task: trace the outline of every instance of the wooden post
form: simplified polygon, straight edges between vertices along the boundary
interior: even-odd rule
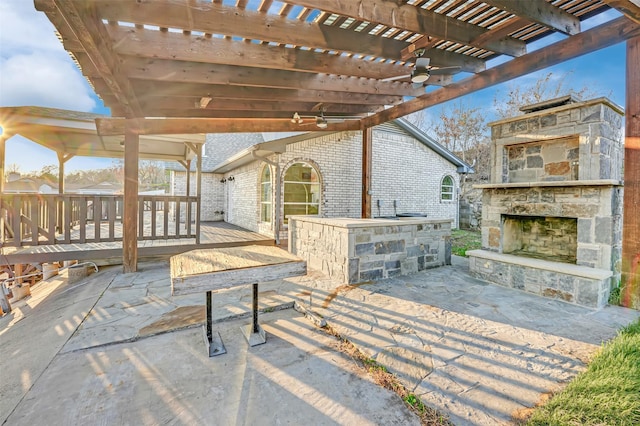
[[[197,186],[196,221],[195,227],[196,239],[196,244],[200,244],[200,225],[201,211],[202,175],[202,156],[203,148],[202,144],[197,144],[197,170],[196,174]],[[190,220],[190,218],[187,219]]]
[[[191,187],[190,181],[191,175],[190,176],[191,164],[191,160],[189,159],[184,163],[186,171],[186,195],[187,197],[185,217],[185,228],[187,235],[188,235],[191,228],[191,224],[190,224],[192,212],[193,211],[191,202],[187,199],[190,195]],[[179,223],[180,219],[178,212],[179,212],[179,201],[176,202],[175,218],[176,224]],[[196,234],[196,242],[199,242],[198,236]]]
[[[65,194],[64,177],[65,172],[64,167],[66,162],[73,157],[73,155],[62,153],[64,152],[57,152],[57,155],[59,163],[58,186],[58,191],[59,195]],[[57,222],[56,222],[59,234],[64,232],[64,226],[70,226],[71,218],[64,219],[64,211],[63,200],[60,200],[57,204]]]
[[[186,160],[186,196],[189,197],[190,195],[190,174],[191,160]]]
[[[372,127],[367,127],[362,132],[362,192],[361,215],[362,218],[372,218],[371,193],[371,179],[372,157]]]
[[[138,170],[139,148],[139,135],[127,128],[125,132],[124,161],[124,195],[123,218],[123,273],[137,272],[137,230],[138,208]]]
[[[5,178],[5,161],[6,145],[6,141],[13,135],[5,134],[0,134],[0,194],[4,194]]]
[[[4,133],[0,135],[0,195],[4,195],[5,177],[5,163],[6,145],[6,141],[12,136]],[[5,239],[5,215],[1,213],[0,218],[0,243],[4,243]],[[0,292],[4,291],[0,285]]]
[[[626,85],[626,119],[624,177],[624,194],[622,258],[622,293],[621,301],[624,306],[640,309],[640,213],[640,151],[640,37],[627,40]]]

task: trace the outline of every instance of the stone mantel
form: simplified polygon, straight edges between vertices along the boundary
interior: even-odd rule
[[[546,181],[528,182],[506,183],[476,184],[472,188],[483,189],[500,189],[519,188],[542,187],[561,187],[584,186],[621,186],[623,185],[622,181],[611,179],[602,179],[598,180],[583,180],[561,181]]]

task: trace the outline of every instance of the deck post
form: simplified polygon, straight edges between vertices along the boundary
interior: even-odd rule
[[[622,243],[622,287],[621,301],[624,306],[633,308],[640,309],[640,216],[637,212],[640,208],[640,37],[636,37],[627,41],[626,51],[627,55],[626,68],[626,122],[624,164],[624,193]]]
[[[60,152],[56,152],[59,164],[58,183],[58,194],[61,195],[65,194],[64,177],[65,169],[64,171],[65,164],[69,159],[73,158],[73,155]],[[56,213],[57,217],[56,225],[59,233],[64,233],[64,226],[70,226],[70,217],[65,222],[64,217],[64,208],[62,200],[57,203]]]
[[[5,178],[5,163],[6,145],[6,141],[13,135],[2,133],[0,136],[0,194],[4,194]]]
[[[195,229],[196,239],[196,244],[200,244],[200,229],[201,207],[202,181],[202,156],[203,148],[202,144],[197,144],[197,173],[196,171],[197,188],[196,219]],[[187,219],[190,220],[190,218]]]
[[[189,199],[191,188],[190,179],[191,181],[191,160],[187,159],[183,164],[186,170],[186,195],[187,199],[185,207],[186,207],[185,218],[185,229],[190,230],[190,223],[192,212],[192,205]],[[177,224],[180,219],[176,209],[175,219]],[[198,236],[196,236],[196,242],[199,242]],[[189,233],[187,230],[187,235]]]
[[[124,157],[124,195],[123,218],[123,273],[137,272],[137,230],[138,208],[138,170],[139,148],[139,135],[133,132],[128,126],[125,130]]]
[[[190,195],[190,174],[191,160],[189,159],[187,160],[186,161],[186,167],[185,165],[186,171],[186,196],[189,197]]]
[[[367,127],[362,132],[362,191],[361,214],[361,218],[371,218],[372,211],[371,204],[371,179],[372,157],[372,127]]]
[[[5,178],[5,162],[6,146],[6,142],[12,135],[3,132],[0,136],[0,195],[4,194]],[[0,243],[4,243],[5,239],[5,217],[3,213],[0,217]],[[0,285],[0,292],[3,291]]]

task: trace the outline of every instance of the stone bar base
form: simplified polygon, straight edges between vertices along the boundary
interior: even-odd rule
[[[610,292],[611,271],[570,264],[534,259],[482,250],[474,250],[466,252],[470,259],[470,271],[473,276],[503,286],[521,290],[534,294],[592,308],[600,309],[607,304]]]
[[[308,267],[321,271],[339,284],[352,284],[413,273],[427,269],[449,264],[451,259],[451,221],[422,218],[376,219],[322,218],[303,216],[291,216],[289,220],[289,252],[307,261]]]

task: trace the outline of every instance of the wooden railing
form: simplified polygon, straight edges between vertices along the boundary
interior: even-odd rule
[[[122,241],[122,229],[123,195],[33,194],[0,194],[0,237],[4,246],[24,246],[118,241]],[[194,196],[160,196],[138,195],[138,240],[193,238],[198,239],[196,234],[198,226],[192,222],[198,207],[198,198]]]

